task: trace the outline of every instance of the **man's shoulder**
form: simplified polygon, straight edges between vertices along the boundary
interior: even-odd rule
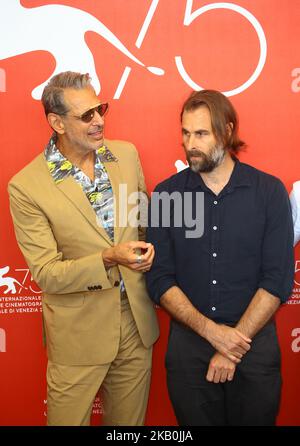
[[[298,180],[294,182],[292,186],[291,196],[294,196],[299,204],[300,206],[300,181]]]
[[[279,178],[274,175],[259,169],[251,165],[244,163],[241,162],[240,164],[243,169],[253,178],[261,179],[265,181],[267,181],[271,183],[281,183],[283,182]]]
[[[252,184],[256,185],[264,194],[269,191],[269,192],[273,192],[275,190],[281,190],[287,193],[286,189],[281,179],[272,174],[266,172],[248,164],[244,163],[240,163],[242,169],[246,173]]]
[[[172,175],[166,179],[156,185],[158,186],[155,187],[155,191],[160,192],[166,191],[169,192],[175,191],[179,191],[184,188],[186,181],[187,177],[189,174],[190,169],[186,168],[178,173]]]
[[[134,154],[138,151],[137,150],[134,144],[130,142],[122,140],[114,140],[106,139],[105,138],[104,143],[107,147],[114,155],[119,156],[125,153],[130,155],[130,153]]]
[[[43,152],[42,152],[26,165],[11,178],[9,182],[9,186],[12,185],[16,185],[25,186],[30,183],[31,184],[37,181],[38,182],[40,181],[41,177],[48,173],[49,173],[46,162],[45,157]]]

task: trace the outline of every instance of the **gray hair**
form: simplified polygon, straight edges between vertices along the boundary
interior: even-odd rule
[[[75,89],[93,88],[91,85],[91,79],[88,73],[84,74],[79,73],[70,71],[65,71],[67,72],[62,72],[52,77],[44,89],[41,100],[44,107],[45,112],[46,116],[50,113],[55,113],[59,115],[65,115],[69,111],[64,101],[64,89],[70,88]]]

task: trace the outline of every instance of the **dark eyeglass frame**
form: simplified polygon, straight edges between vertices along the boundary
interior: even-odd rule
[[[94,117],[96,111],[102,118],[104,116],[108,109],[109,105],[108,103],[102,103],[88,110],[81,115],[80,116],[72,115],[70,115],[74,117],[81,120],[82,122],[87,123],[91,122]]]

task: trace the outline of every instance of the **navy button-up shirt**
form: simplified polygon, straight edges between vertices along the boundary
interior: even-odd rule
[[[158,304],[162,295],[172,286],[178,286],[200,312],[216,322],[234,324],[238,322],[257,290],[261,288],[278,297],[283,302],[287,300],[292,290],[294,273],[293,228],[290,205],[288,195],[281,181],[274,177],[236,160],[230,180],[219,195],[215,195],[205,184],[200,175],[195,173],[188,168],[159,184],[155,190],[156,193],[166,192],[170,194],[176,192],[170,206],[171,227],[153,217],[154,210],[150,208],[150,213],[147,241],[154,245],[156,253],[152,268],[146,275],[148,290],[151,298]],[[174,224],[176,201],[181,196],[184,210],[184,201],[189,197],[185,212],[193,210],[193,218],[204,219],[203,231],[197,238],[187,237],[187,233],[193,229],[184,223],[192,219],[182,218],[183,224],[178,227],[178,208],[177,212],[177,223]],[[204,200],[201,214],[195,212],[197,199],[199,205],[201,195]],[[165,210],[169,208],[164,204],[161,209]]]

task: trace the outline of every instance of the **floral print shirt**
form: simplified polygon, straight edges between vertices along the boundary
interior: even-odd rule
[[[114,162],[118,160],[104,145],[95,152],[95,178],[93,182],[85,173],[75,166],[66,158],[62,154],[56,146],[56,136],[53,134],[44,152],[48,167],[55,183],[59,183],[71,174],[75,180],[82,188],[95,212],[99,222],[100,222],[113,242],[114,238],[114,200],[112,188],[107,172],[102,162]]]

